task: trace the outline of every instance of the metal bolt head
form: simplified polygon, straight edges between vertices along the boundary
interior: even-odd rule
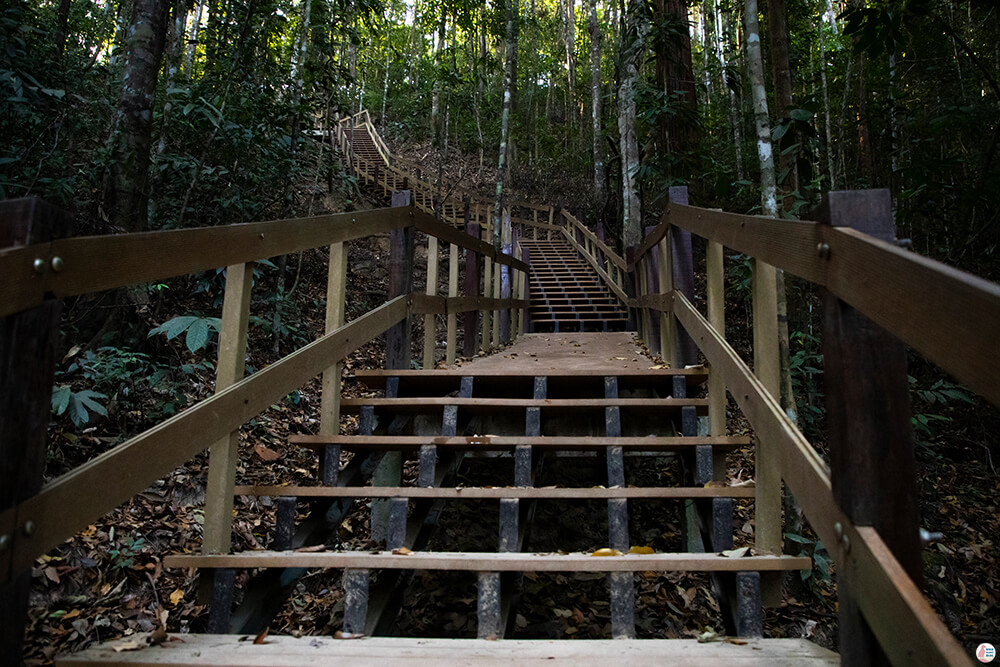
[[[830,255],[830,245],[824,242],[820,242],[822,243],[817,244],[817,252],[820,258],[828,258]]]
[[[51,268],[56,272],[61,272],[64,267],[64,263],[61,257],[56,256],[51,259]]]
[[[23,524],[22,529],[24,535],[29,537],[35,533],[36,525],[33,521],[29,520]]]
[[[36,274],[40,274],[44,271],[45,265],[45,261],[40,258],[36,258],[33,262],[33,270]]]
[[[845,534],[841,539],[842,544],[843,548],[845,554],[849,554],[851,550],[851,542],[848,536]]]
[[[843,536],[843,526],[840,522],[836,522],[834,526],[834,532],[837,540],[841,540]]]
[[[10,535],[4,534],[0,536],[0,552],[4,552],[9,548],[11,539]]]

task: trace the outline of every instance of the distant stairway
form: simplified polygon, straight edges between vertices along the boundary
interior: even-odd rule
[[[624,331],[627,326],[627,312],[593,269],[565,240],[521,240],[521,245],[530,251],[531,269],[529,284],[530,310],[533,332],[571,332]]]

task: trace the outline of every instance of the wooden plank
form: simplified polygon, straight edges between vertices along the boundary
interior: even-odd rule
[[[532,446],[542,448],[575,450],[600,449],[613,445],[633,449],[654,451],[683,449],[703,445],[712,445],[726,450],[751,444],[749,438],[741,436],[684,436],[624,437],[612,438],[601,436],[502,436],[488,435],[445,437],[409,436],[349,436],[293,435],[288,438],[288,443],[317,448],[330,444],[359,448],[388,449],[419,448],[427,443],[442,447],[505,449],[514,449],[519,446]]]
[[[443,378],[458,378],[470,375],[483,375],[495,378],[533,377],[537,375],[537,370],[526,369],[495,367],[479,370],[475,364],[456,369],[436,369],[432,371],[410,370],[388,371],[381,369],[356,369],[353,377],[360,379],[371,387],[382,387],[386,376],[427,379],[432,377]],[[621,378],[668,378],[676,376],[686,376],[689,384],[699,384],[707,380],[709,373],[703,368],[640,368],[625,367],[615,368],[546,369],[545,375],[549,378],[602,377],[611,375]]]
[[[780,370],[778,342],[776,271],[774,267],[756,258],[753,262],[752,290],[754,369],[763,386],[776,400],[780,400]],[[755,460],[757,488],[757,499],[755,505],[755,549],[765,553],[779,553],[782,549],[782,501],[781,478],[777,459],[780,454],[773,441],[763,438],[758,438],[755,449]]]
[[[587,261],[593,269],[600,277],[613,294],[623,303],[628,304],[628,297],[624,292],[597,263],[596,259],[586,252],[583,248],[569,233],[564,227],[561,231],[563,235],[571,245],[585,257]]]
[[[9,510],[0,521],[0,580],[10,580],[0,586],[0,656],[7,655],[12,664],[19,664],[31,584],[30,564],[12,565],[10,556],[14,547],[32,527],[10,509],[41,489],[47,454],[47,427],[52,416],[51,408],[62,302],[55,299],[42,302],[38,306],[0,319],[0,466],[0,510]],[[0,203],[0,247],[37,245],[69,232],[72,219],[68,214],[38,199],[19,199]],[[39,268],[42,273],[54,270],[47,256]],[[17,281],[11,286],[4,275],[4,293],[18,288]],[[34,274],[37,283],[41,284],[41,274]]]
[[[836,654],[804,639],[759,639],[738,644],[723,642],[700,643],[695,640],[517,640],[453,639],[374,637],[346,640],[314,636],[294,637],[270,634],[264,644],[257,645],[240,635],[184,634],[183,641],[171,642],[138,653],[114,651],[117,640],[94,646],[78,653],[57,657],[56,664],[80,667],[102,667],[108,664],[133,664],[138,658],[149,664],[194,667],[313,667],[319,655],[332,664],[375,664],[387,667],[435,667],[464,664],[491,667],[506,667],[512,664],[529,667],[541,667],[554,664],[585,664],[670,665],[674,667],[704,667],[713,663],[730,667],[837,667],[840,663]]]
[[[467,250],[463,291],[466,296],[475,296],[479,294],[480,288],[480,256],[474,250]],[[470,357],[475,355],[478,327],[478,311],[465,311],[463,318],[463,356]],[[471,213],[469,200],[467,198],[465,217],[466,222],[465,229],[466,235],[478,241],[480,230],[478,223],[469,222]]]
[[[220,333],[216,383],[216,395],[244,378],[251,293],[253,281],[253,262],[228,267]],[[208,553],[220,553],[229,551],[231,543],[233,497],[232,493],[239,456],[239,425],[211,446],[205,501],[205,517],[203,541],[203,549]]]
[[[388,296],[390,299],[409,294],[413,291],[414,231],[411,227],[390,231]],[[405,317],[387,332],[385,341],[386,349],[385,367],[389,369],[410,368],[411,360],[411,341],[412,329],[410,317]],[[411,191],[403,190],[392,193],[392,207],[412,210]]]
[[[377,209],[373,210],[277,221],[130,234],[69,238],[12,251],[0,251],[0,274],[14,285],[29,288],[21,295],[7,289],[0,291],[0,316],[40,303],[43,294],[50,293],[57,297],[76,295],[158,280],[295,252],[407,227],[415,220],[427,220],[428,216],[406,210]],[[54,256],[63,260],[60,272],[47,271],[42,277],[40,290],[33,266],[34,258],[42,258],[47,265]]]
[[[627,265],[624,259],[608,246],[589,229],[567,211],[563,209],[561,212],[563,216],[580,230],[588,239],[602,251],[611,263],[622,269],[626,269]]]
[[[433,236],[428,236],[426,294],[430,296],[436,296],[439,266],[438,245],[438,239]],[[429,313],[424,315],[424,339],[422,368],[429,369],[435,367],[435,349],[436,345],[435,328],[435,315]]]
[[[812,222],[778,220],[719,212],[671,204],[663,215],[675,224],[827,288],[994,404],[1000,405],[1000,384],[994,381],[1000,374],[1000,355],[993,354],[994,340],[988,332],[1000,330],[1000,286],[852,229],[825,226]],[[825,243],[823,255],[818,250]]]
[[[856,526],[873,526],[917,585],[921,584],[923,567],[918,529],[916,474],[911,428],[911,412],[907,367],[907,352],[903,343],[827,290],[823,290],[823,346],[825,394],[827,408],[832,484],[835,499]],[[840,577],[838,593],[840,651],[847,663],[859,665],[885,664],[886,659],[857,606],[854,583]],[[827,213],[847,221],[865,219],[867,232],[885,240],[896,240],[889,190],[852,191],[846,203],[843,197],[829,199]]]
[[[708,240],[706,249],[707,315],[708,323],[725,339],[725,298],[724,249],[720,243]],[[708,393],[710,402],[709,413],[709,434],[714,436],[725,435],[727,428],[726,409],[727,401],[725,384],[720,373],[710,372],[708,383]]]
[[[454,364],[457,356],[457,326],[458,322],[457,311],[447,313],[446,363],[449,366]],[[458,297],[459,272],[459,245],[450,242],[449,247],[449,289],[448,296],[450,300]]]
[[[328,274],[326,297],[325,333],[330,333],[343,325],[345,320],[346,286],[346,271],[347,265],[346,248],[344,242],[330,245],[329,253]],[[320,433],[326,435],[338,434],[340,426],[340,401],[343,363],[339,359],[336,364],[323,372],[320,414]]]
[[[490,351],[491,329],[491,320],[494,314],[489,310],[482,310],[480,318],[481,327],[480,338],[480,352],[485,353]],[[483,289],[483,298],[491,298],[492,294],[492,279],[493,263],[490,256],[484,257]]]
[[[658,294],[654,296],[659,303],[645,306],[660,311],[660,353],[663,360],[668,364],[678,366],[675,362],[676,327],[674,318],[671,312],[672,306],[672,293],[674,288],[673,273],[673,259],[670,249],[670,238],[667,234],[656,247],[659,253],[658,272]]]
[[[144,489],[177,466],[235,429],[317,375],[333,359],[341,358],[381,334],[407,314],[406,297],[399,297],[289,355],[195,406],[110,450],[46,485],[40,493],[16,506],[18,515],[35,523],[35,533],[15,544],[12,560],[14,569],[30,567],[34,559],[87,526],[90,522]]]
[[[781,475],[789,486],[813,528],[834,557],[838,568],[849,580],[858,581],[859,605],[893,664],[936,665],[972,665],[961,646],[948,632],[919,590],[888,550],[878,547],[879,539],[864,528],[855,529],[834,499],[829,474],[822,459],[783,411],[775,397],[769,393],[727,342],[721,337],[683,296],[675,293],[675,312],[678,319],[693,337],[713,367],[721,373],[731,393],[760,438],[775,443],[778,450]],[[842,541],[834,527],[839,523],[848,540]]]
[[[634,410],[657,410],[678,409],[684,406],[696,406],[702,414],[707,414],[708,399],[640,398],[614,399],[541,399],[482,398],[414,397],[409,398],[358,398],[342,399],[342,409],[349,413],[355,413],[363,406],[373,406],[377,409],[408,411],[452,405],[468,410],[489,411],[510,410],[537,407],[550,411],[567,411],[603,409],[609,407],[616,407]]]
[[[281,567],[397,569],[464,571],[563,572],[601,572],[684,571],[713,572],[730,571],[783,571],[812,569],[811,558],[787,556],[750,556],[731,558],[715,554],[670,553],[648,554],[627,554],[609,557],[592,557],[590,553],[458,552],[414,552],[402,555],[388,551],[374,552],[290,552],[252,551],[232,554],[183,554],[166,556],[163,561],[166,568],[268,568]]]
[[[482,487],[439,488],[433,487],[336,487],[322,486],[316,487],[288,486],[236,486],[233,495],[280,497],[401,498],[420,499],[519,499],[588,500],[616,498],[637,499],[736,498],[753,498],[754,492],[753,487],[675,487],[653,488],[553,488],[515,487],[504,488]]]
[[[416,229],[446,242],[455,244],[483,255],[491,261],[524,271],[528,270],[528,266],[515,258],[497,251],[492,244],[474,238],[450,225],[444,224],[430,217],[416,217],[413,223]]]
[[[996,354],[996,332],[1000,330],[1000,286],[883,241],[872,239],[855,230],[827,228],[825,237],[830,249],[826,285],[829,290],[862,312],[872,320],[996,405],[1000,405],[1000,355]]]

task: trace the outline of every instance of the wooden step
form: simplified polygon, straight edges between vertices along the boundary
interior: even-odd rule
[[[387,377],[398,377],[400,395],[422,392],[441,395],[459,390],[462,377],[474,377],[473,395],[488,395],[498,390],[510,391],[531,395],[535,375],[546,376],[550,394],[571,390],[576,392],[604,395],[604,376],[618,377],[619,390],[652,389],[665,389],[668,395],[674,376],[684,376],[689,390],[707,381],[708,373],[704,367],[684,369],[667,368],[657,369],[608,369],[548,370],[542,373],[528,369],[501,370],[496,368],[481,368],[474,364],[452,369],[404,370],[360,369],[355,371],[353,377],[372,389],[384,389]]]
[[[543,373],[522,368],[499,371],[495,368],[480,369],[476,364],[442,370],[356,370],[353,378],[372,389],[385,389],[386,377],[399,377],[399,396],[443,396],[461,389],[462,377],[473,377],[472,396],[532,396],[535,373],[547,376],[549,396],[556,398],[566,396],[604,396],[604,376],[609,373],[617,378],[620,391],[655,390],[662,396],[673,395],[673,377],[682,375],[687,381],[688,395],[709,378],[704,368],[640,370],[611,369],[597,370],[582,370],[575,372],[550,370]]]
[[[711,445],[723,452],[750,445],[749,439],[742,436],[682,436],[620,437],[616,438],[597,436],[497,436],[491,435],[444,437],[410,436],[349,436],[293,435],[288,438],[288,443],[311,448],[320,449],[329,444],[339,445],[348,449],[395,450],[412,450],[428,444],[448,448],[489,451],[500,450],[512,450],[519,446],[530,446],[547,451],[575,451],[600,450],[610,446],[621,446],[624,450],[657,451],[680,451],[703,445]]]
[[[393,498],[467,500],[513,499],[530,500],[600,500],[617,498],[654,500],[716,498],[754,498],[756,488],[747,486],[707,487],[615,488],[594,487],[590,488],[482,487],[355,487],[333,486],[235,486],[234,495],[277,497],[316,498]]]
[[[669,665],[673,667],[705,667],[710,664],[732,667],[834,667],[840,664],[839,655],[803,639],[751,639],[735,643],[721,642],[701,643],[693,639],[625,640],[514,640],[446,639],[385,637],[368,637],[346,640],[320,636],[295,637],[270,634],[261,645],[244,635],[171,634],[171,641],[139,651],[117,651],[113,648],[124,640],[115,640],[96,645],[78,653],[56,657],[56,664],[78,667],[97,667],[110,664],[146,664],[209,667],[314,667],[318,664],[375,665],[382,667],[438,667],[442,665],[470,665],[494,667],[522,666],[537,667],[556,664],[597,665]],[[141,643],[146,635],[136,635]]]
[[[387,551],[275,551],[262,550],[225,554],[204,554],[200,553],[167,555],[162,562],[166,568],[324,568],[432,570],[483,572],[711,572],[780,571],[807,570],[812,568],[812,558],[784,555],[766,555],[733,557],[712,553],[681,553],[625,554],[616,556],[594,557],[591,553],[463,552],[437,552],[427,551],[399,554]]]
[[[447,397],[409,397],[405,398],[357,398],[341,399],[342,414],[358,414],[362,406],[373,406],[377,412],[400,414],[425,414],[434,412],[448,406],[455,406],[469,414],[488,415],[535,407],[541,408],[544,415],[572,413],[589,410],[604,410],[609,407],[617,407],[630,414],[664,414],[672,411],[679,412],[682,407],[695,406],[701,416],[707,414],[709,399],[640,398],[609,399],[603,398],[575,399],[473,398]],[[572,320],[578,324],[582,320]]]

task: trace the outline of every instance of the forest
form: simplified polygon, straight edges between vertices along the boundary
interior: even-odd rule
[[[291,218],[378,206],[325,140],[339,118],[367,109],[387,142],[440,182],[447,178],[495,203],[498,216],[504,197],[565,207],[625,256],[660,219],[670,186],[688,185],[692,205],[788,219],[812,219],[825,191],[888,187],[900,242],[920,253],[992,281],[1000,280],[1000,2],[990,0],[504,0],[6,0],[0,19],[0,199],[39,197],[71,213],[74,235],[155,231]],[[56,444],[45,469],[48,478],[177,412],[209,392],[223,283],[222,271],[73,300],[63,313],[50,436]],[[948,537],[925,557],[926,592],[952,631],[968,644],[996,636],[1000,583],[995,572],[998,412],[933,365],[913,356],[909,373],[925,523]],[[783,406],[822,448],[824,417],[819,295],[802,280],[780,280]],[[249,364],[260,368],[322,329],[305,310],[323,298],[309,281],[326,280],[316,257],[299,255],[259,262],[251,334],[268,349]],[[59,582],[72,574],[55,562],[38,564],[28,632],[31,658],[41,665],[57,651],[84,646],[101,634],[100,614],[73,613]],[[179,579],[153,585],[150,550],[138,533],[107,533],[108,520],[82,541],[106,544],[115,574],[132,577],[127,590],[153,586],[196,627],[200,613]],[[793,525],[790,538],[820,564],[798,597],[817,600],[833,620],[829,563],[809,527]],[[731,321],[749,321],[750,260],[728,255]],[[348,313],[364,313],[384,286],[353,275]],[[94,584],[100,600],[120,589],[111,575]],[[751,347],[743,332],[733,337],[742,352]]]

